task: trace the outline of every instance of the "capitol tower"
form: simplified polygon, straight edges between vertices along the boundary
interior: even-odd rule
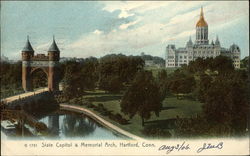
[[[201,8],[200,18],[196,25],[196,44],[209,44],[208,35],[208,25],[204,18],[203,8]]]
[[[234,67],[236,68],[240,68],[240,49],[238,45],[234,44],[232,44],[229,48],[225,48],[221,46],[218,35],[216,38],[215,43],[212,39],[211,43],[209,43],[208,34],[208,25],[205,19],[203,9],[201,6],[200,16],[195,28],[196,28],[196,34],[195,39],[196,37],[195,43],[192,42],[191,35],[187,42],[185,47],[176,48],[174,44],[168,44],[166,48],[166,56],[165,61],[166,67],[180,67],[183,65],[188,65],[190,61],[193,61],[198,58],[215,58],[215,57],[220,55],[229,57],[232,59]]]

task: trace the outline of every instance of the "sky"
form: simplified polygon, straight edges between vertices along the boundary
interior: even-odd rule
[[[174,44],[178,47],[184,47],[191,36],[193,43],[195,40],[195,25],[199,18],[201,6],[203,7],[205,20],[208,24],[210,42],[218,36],[222,46],[228,48],[234,43],[240,46],[241,52],[241,59],[249,55],[249,1],[155,1],[72,1],[40,1],[36,2],[32,1],[1,1],[1,55],[7,56],[10,59],[16,60],[21,59],[21,51],[26,42],[27,35],[29,35],[30,41],[36,53],[42,53],[46,54],[52,42],[53,34],[63,57],[81,57],[85,58],[90,56],[99,57],[113,53],[121,53],[127,55],[139,55],[143,52],[155,56],[165,57],[165,49],[168,44]]]

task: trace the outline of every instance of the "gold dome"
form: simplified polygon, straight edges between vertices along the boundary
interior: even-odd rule
[[[203,14],[203,8],[201,7],[200,19],[199,20],[196,25],[196,27],[207,27],[208,25],[205,20]]]

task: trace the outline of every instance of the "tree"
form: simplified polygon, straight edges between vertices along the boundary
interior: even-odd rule
[[[195,80],[193,75],[189,73],[185,73],[184,71],[180,70],[176,70],[171,76],[169,79],[168,88],[169,88],[171,92],[177,94],[177,98],[178,98],[178,94],[181,93],[185,94],[190,93],[195,89]]]
[[[122,82],[121,81],[118,76],[108,76],[104,78],[101,78],[99,84],[99,88],[100,88],[104,90],[108,91],[112,93],[116,93],[120,92],[123,88],[124,87]]]
[[[78,60],[70,60],[63,64],[63,74],[64,72],[63,84],[64,86],[63,93],[66,99],[68,100],[74,97],[77,97],[83,94],[85,89],[95,89],[98,78],[97,70],[98,64],[98,60],[92,57],[90,58]]]
[[[84,90],[84,81],[81,81],[81,72],[79,72],[80,70],[79,63],[72,61],[70,62],[68,62],[65,68],[65,73],[63,81],[63,93],[64,97],[68,100],[74,97],[79,97],[77,96],[81,95]]]
[[[211,87],[213,79],[211,76],[203,73],[202,73],[198,75],[199,77],[199,78],[196,82],[196,87],[195,91],[197,92],[196,98],[202,102],[204,102],[205,98],[205,94],[209,88],[210,87]]]
[[[127,56],[120,54],[116,55],[114,54],[110,54],[112,55],[107,55],[101,58],[100,57],[100,62],[98,70],[99,74],[99,88],[110,92],[118,92],[123,88],[125,84],[129,84],[134,78],[137,72],[143,69],[144,65],[144,61],[139,57],[135,56]],[[113,84],[115,83],[116,85]]]
[[[121,110],[124,114],[129,115],[131,119],[135,114],[137,114],[141,117],[142,121],[142,126],[144,126],[144,119],[149,119],[151,115],[151,112],[154,112],[158,117],[162,106],[162,99],[160,93],[159,88],[152,74],[152,72],[146,71],[140,71],[136,76],[132,84],[126,92],[122,99],[121,106]]]
[[[167,72],[164,68],[163,70],[159,71],[157,77],[158,82],[161,96],[162,100],[164,99],[167,93],[167,89],[168,79]]]
[[[241,60],[241,68],[244,68],[249,69],[249,56],[246,56],[245,58]]]
[[[47,78],[48,80],[46,73],[41,69],[39,69],[35,71],[32,73],[32,84],[34,88],[45,87],[47,87],[47,80],[48,82]]]
[[[247,115],[249,111],[248,94],[247,86],[245,85],[247,81],[247,77],[245,71],[234,71],[229,74],[225,75],[219,75],[211,85],[205,94],[205,103],[203,107],[204,114],[207,120],[211,123],[219,125],[227,125],[232,128],[232,132],[244,132],[246,128],[247,120]]]
[[[218,55],[220,56],[215,57],[211,62],[210,65],[210,69],[213,71],[218,71],[220,73],[228,73],[234,70],[233,62],[229,57]]]

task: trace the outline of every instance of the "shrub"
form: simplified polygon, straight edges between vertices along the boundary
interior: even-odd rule
[[[145,127],[142,131],[143,134],[148,136],[155,137],[171,137],[171,133],[167,130],[161,129],[157,127]]]

